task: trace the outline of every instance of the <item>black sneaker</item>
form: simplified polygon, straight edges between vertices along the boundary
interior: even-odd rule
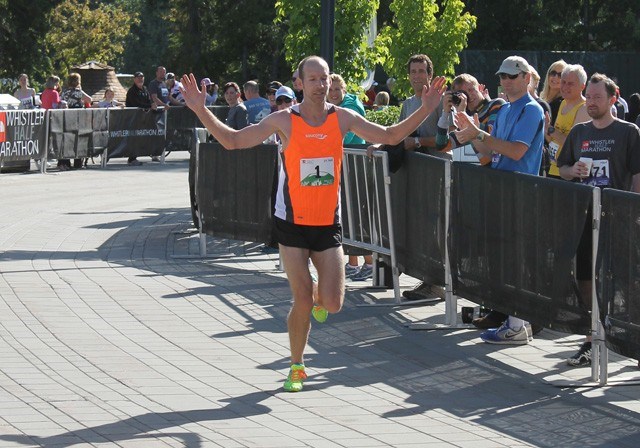
[[[473,319],[472,323],[476,328],[485,330],[499,328],[507,318],[508,316],[492,309],[489,313],[482,317],[477,318]]]
[[[434,287],[424,282],[418,284],[414,289],[403,291],[402,296],[408,300],[428,300],[432,302],[438,302],[444,300],[444,294],[442,294],[436,289],[434,292]]]
[[[571,357],[567,359],[567,363],[569,366],[576,367],[591,366],[591,358],[592,342],[584,342],[577,353]]]

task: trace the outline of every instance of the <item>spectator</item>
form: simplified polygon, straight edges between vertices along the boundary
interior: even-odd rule
[[[134,82],[127,92],[126,97],[126,107],[133,107],[156,110],[157,106],[155,102],[152,102],[148,89],[144,84],[144,74],[138,71],[134,75]],[[128,164],[131,166],[138,166],[142,165],[142,162],[138,161],[137,158],[134,156],[128,158]]]
[[[166,71],[165,67],[159,65],[156,70],[156,77],[149,83],[148,87],[148,91],[150,96],[151,102],[156,104],[156,106],[164,106],[169,104],[169,90],[166,85],[165,81]]]
[[[393,90],[396,82],[395,78],[391,77],[386,80],[386,82],[382,85],[378,85],[378,93],[383,92],[388,93],[389,97],[389,105],[398,106],[399,102],[395,95],[393,94]]]
[[[381,91],[376,95],[373,106],[374,110],[378,111],[383,110],[389,106],[389,99],[390,101],[389,93],[385,91]]]
[[[201,80],[201,85],[206,88],[207,95],[205,105],[208,106],[214,106],[218,98],[218,92],[219,88],[217,84],[212,82],[207,76]]]
[[[561,76],[561,92],[563,99],[561,102],[556,119],[552,126],[548,126],[545,135],[545,139],[548,144],[548,149],[550,162],[550,166],[548,174],[549,177],[560,178],[560,174],[557,166],[557,158],[567,136],[570,130],[575,124],[584,122],[590,119],[585,106],[585,99],[582,93],[585,87],[587,79],[587,75],[582,65],[567,65],[563,70]]]
[[[626,121],[633,123],[635,123],[640,113],[640,93],[633,93],[629,98],[628,104],[629,106],[629,112],[626,117]]]
[[[614,116],[623,120],[628,112],[628,105],[626,101],[622,98],[619,89],[616,93],[616,102],[614,103],[613,110]],[[618,81],[613,81],[616,82]]]
[[[531,66],[531,81],[529,85],[529,93],[541,106],[545,115],[545,134],[546,134],[552,113],[549,104],[538,96],[538,88],[540,77],[536,69]],[[545,139],[543,147],[543,155],[539,175],[542,176],[547,176],[550,165],[548,146]],[[533,324],[534,334],[536,334],[536,328]]]
[[[85,108],[88,104],[90,108],[92,98],[81,89],[81,75],[77,73],[71,73],[67,80],[67,87],[63,92],[61,96],[64,101],[66,101],[68,108]],[[69,170],[71,166],[69,159],[58,159],[58,167],[63,171]],[[74,168],[82,168],[82,159],[77,157],[74,161]]]
[[[492,156],[491,168],[507,171],[515,171],[527,174],[537,175],[540,167],[544,137],[544,117],[542,108],[527,91],[531,80],[531,67],[523,57],[511,56],[504,60],[496,74],[500,76],[500,83],[510,101],[501,107],[498,113],[491,133],[481,130],[466,113],[457,113],[459,131],[454,132],[461,143],[473,142],[477,151],[487,156]],[[483,341],[493,344],[510,344],[519,345],[528,344],[532,333],[530,325],[524,320],[509,316],[500,327],[487,330],[480,335]]]
[[[269,101],[271,109],[271,112],[274,112],[281,109],[276,105],[276,98],[277,100],[276,94],[278,90],[283,84],[278,81],[273,81],[269,83],[267,91],[267,98]]]
[[[120,101],[115,100],[115,92],[110,88],[106,88],[104,95],[103,100],[98,103],[97,107],[102,108],[120,107],[120,108],[124,107],[124,103],[118,102]]]
[[[587,111],[592,120],[575,125],[570,131],[564,142],[558,161],[561,178],[603,188],[609,188],[640,193],[640,131],[636,125],[615,118],[612,114],[611,106],[615,103],[617,86],[612,80],[604,75],[596,73],[590,78],[586,92]],[[591,310],[592,290],[591,268],[592,264],[592,216],[588,216],[576,256],[576,276],[583,305]],[[591,339],[589,335],[576,354],[567,359],[567,364],[574,367],[587,366],[591,364]],[[583,156],[592,160],[584,161]]]
[[[327,96],[327,99],[329,103],[354,111],[360,115],[365,117],[365,110],[363,104],[357,96],[346,92],[346,83],[340,74],[331,74],[329,92]],[[344,145],[353,144],[364,144],[365,140],[352,133],[348,133],[344,136],[343,143]]]
[[[233,129],[238,130],[248,126],[248,115],[245,107],[241,100],[239,86],[234,82],[227,82],[223,89],[225,100],[230,107],[225,124]]]
[[[19,88],[15,91],[13,96],[21,101],[20,109],[32,109],[37,106],[36,101],[36,94],[35,89],[29,87],[29,79],[27,74],[21,74],[19,78]]]
[[[299,71],[296,69],[293,74],[291,79],[292,83],[293,90],[296,96],[296,101],[300,104],[303,100],[304,95],[303,90],[302,81],[299,76]]]
[[[365,93],[366,97],[366,101],[364,102],[364,106],[371,108],[374,106],[375,99],[377,94],[376,90],[375,90],[378,85],[377,81],[373,81],[370,87]]]
[[[454,78],[451,87],[451,92],[446,93],[443,103],[443,110],[451,110],[452,106],[455,107],[455,112],[461,111],[465,111],[471,116],[477,113],[479,122],[479,128],[486,132],[491,133],[494,125],[496,116],[499,110],[505,102],[502,98],[486,99],[482,88],[477,79],[473,76],[469,74],[462,74]],[[438,124],[438,130],[439,136],[445,136],[444,143],[449,141],[447,133],[451,125],[449,115],[443,113]],[[491,158],[478,154],[480,164],[488,166],[491,162]],[[456,99],[457,104],[453,104],[454,94]],[[453,148],[459,145],[453,141]],[[440,143],[442,138],[437,138]]]
[[[555,123],[562,98],[560,89],[561,85],[561,74],[567,64],[564,60],[559,60],[553,63],[552,63],[547,72],[540,97],[544,101],[548,103],[551,109],[551,123]]]
[[[170,72],[166,74],[166,79],[165,83],[169,93],[168,100],[169,98],[169,104],[173,106],[184,106],[184,100],[180,91],[181,83],[175,79],[175,74]]]
[[[357,96],[346,92],[346,83],[340,74],[330,74],[330,85],[327,97],[329,103],[351,110],[364,117],[365,113],[364,106]],[[345,266],[345,276],[357,281],[363,281],[373,276],[373,264],[372,255],[365,255],[363,265],[358,267],[358,257],[353,255],[349,255],[347,264]],[[350,132],[343,136],[343,145],[356,144],[364,144],[365,140]]]
[[[61,102],[59,94],[60,86],[60,78],[52,74],[47,80],[45,84],[45,88],[41,96],[41,107],[44,109],[56,109],[61,108]]]
[[[407,63],[408,76],[414,93],[412,97],[405,100],[402,104],[399,120],[401,121],[416,111],[421,105],[420,97],[424,86],[429,86],[433,77],[433,63],[427,55],[421,54],[415,54],[410,57]],[[443,153],[437,150],[436,137],[438,130],[438,121],[442,113],[442,102],[439,107],[430,114],[412,134],[404,139],[403,146],[405,150],[412,150],[450,159],[451,155],[447,153],[448,146]],[[421,282],[414,289],[403,291],[403,296],[410,300],[442,300],[445,292],[443,286],[431,285],[425,282]],[[387,84],[392,91],[395,80],[389,77]]]
[[[255,81],[247,81],[243,86],[245,98],[244,105],[247,111],[247,119],[249,124],[255,124],[271,113],[271,107],[269,101],[259,95],[259,84]]]

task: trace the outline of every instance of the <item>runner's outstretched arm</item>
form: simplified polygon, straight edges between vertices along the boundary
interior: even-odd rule
[[[421,107],[403,121],[388,127],[381,126],[370,122],[356,114],[351,114],[350,130],[367,141],[372,142],[388,144],[397,144],[418,128],[423,121],[437,108],[440,103],[443,94],[446,88],[446,79],[441,76],[434,78],[430,86],[424,86],[421,96],[422,103]]]

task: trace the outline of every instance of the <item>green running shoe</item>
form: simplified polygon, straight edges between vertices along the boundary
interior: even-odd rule
[[[323,323],[327,320],[329,312],[323,307],[319,305],[314,305],[312,309],[312,315],[317,322],[319,323]]]
[[[302,364],[292,364],[287,378],[284,384],[284,390],[288,392],[297,392],[303,390],[303,382],[307,377],[305,370],[305,366]]]

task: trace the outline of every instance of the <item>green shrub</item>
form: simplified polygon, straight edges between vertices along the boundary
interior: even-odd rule
[[[365,116],[368,120],[377,124],[384,126],[390,126],[398,122],[400,114],[400,107],[396,106],[389,106],[379,111],[373,110],[367,110]]]

